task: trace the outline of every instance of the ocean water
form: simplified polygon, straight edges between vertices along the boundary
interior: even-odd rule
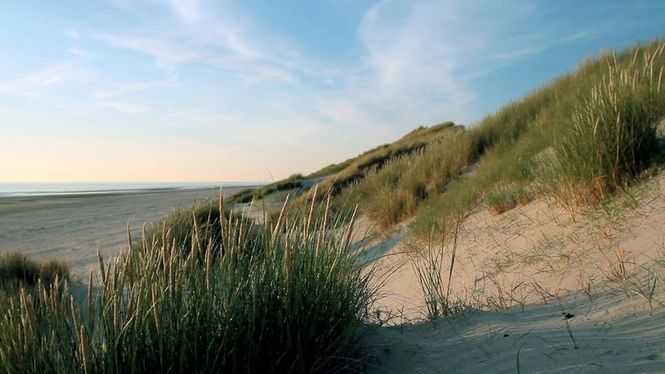
[[[255,182],[0,182],[0,198],[5,197],[53,196],[62,195],[98,194],[115,193],[126,193],[144,190],[159,190],[192,189],[248,186],[252,186],[262,184]]]

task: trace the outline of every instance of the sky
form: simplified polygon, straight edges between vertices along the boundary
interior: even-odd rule
[[[573,71],[581,60],[609,48],[619,48],[665,35],[665,5],[664,1],[412,0],[257,0],[219,1],[197,0],[4,0],[0,2],[0,181],[270,181],[298,172],[307,173],[394,140],[415,127],[451,121],[468,126],[562,74]]]

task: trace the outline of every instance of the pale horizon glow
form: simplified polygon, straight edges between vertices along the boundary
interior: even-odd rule
[[[450,0],[331,0],[311,1],[113,0],[54,2],[32,0],[0,3],[0,182],[158,182],[271,181],[296,173],[308,173],[398,138],[415,127],[447,121],[470,125],[563,73],[572,72],[580,61],[607,48],[622,48],[665,35],[665,3],[661,1],[546,1],[510,0],[501,2]]]

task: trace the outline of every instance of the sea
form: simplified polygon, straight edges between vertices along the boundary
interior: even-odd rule
[[[29,197],[50,196],[73,195],[87,195],[117,193],[127,193],[138,192],[148,190],[174,190],[197,189],[229,187],[257,186],[265,183],[259,182],[0,182],[0,198],[7,197]]]

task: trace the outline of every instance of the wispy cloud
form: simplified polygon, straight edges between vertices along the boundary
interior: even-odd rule
[[[143,81],[119,83],[112,82],[108,84],[109,87],[97,91],[93,93],[93,96],[99,98],[107,98],[154,89],[174,85],[176,84],[169,80],[156,80],[154,81]]]
[[[462,2],[448,1],[379,1],[366,12],[359,26],[358,36],[363,50],[360,68],[347,75],[340,87],[323,96],[318,107],[322,113],[337,122],[344,121],[359,122],[359,112],[362,112],[363,122],[370,122],[392,129],[393,137],[403,131],[405,127],[431,123],[440,120],[442,116],[458,120],[468,119],[467,110],[474,97],[474,93],[457,70],[467,60],[471,50],[483,43],[479,35],[461,36],[458,29],[466,20],[462,12]],[[335,106],[331,106],[328,102],[335,102]]]
[[[553,33],[540,30],[533,20],[541,17],[543,11],[532,2],[519,0],[497,3],[486,1],[470,2],[462,0],[382,0],[370,7],[365,14],[359,27],[358,36],[364,49],[361,68],[346,77],[341,89],[331,95],[323,96],[322,100],[328,101],[337,97],[346,103],[342,107],[361,106],[368,117],[381,119],[404,131],[404,126],[431,123],[445,118],[465,122],[478,118],[476,82],[484,76],[518,60],[537,55],[557,46],[593,37],[595,31],[591,26],[586,30],[569,32],[562,28]],[[342,120],[341,115],[351,120],[354,116],[346,110],[323,112],[338,121]]]
[[[114,47],[133,51],[149,55],[155,58],[156,62],[161,67],[168,70],[172,70],[180,65],[191,62],[205,59],[201,53],[190,50],[182,44],[151,37],[143,37],[114,35],[102,33],[93,33],[91,37],[108,45]]]
[[[41,90],[54,87],[64,83],[69,80],[78,75],[77,70],[70,62],[55,64],[33,74],[20,79],[4,83],[0,83],[0,94],[23,95],[32,93],[35,90]]]
[[[148,111],[150,108],[146,106],[141,104],[122,102],[112,101],[114,102],[106,102],[105,105],[106,106],[119,112],[128,114],[141,113]]]
[[[386,126],[387,122],[382,118],[381,113],[373,113],[369,110],[360,107],[358,103],[355,103],[353,98],[332,97],[332,96],[316,105],[316,110],[325,117],[333,121],[338,131],[345,132],[354,132],[356,140],[362,140],[366,137],[378,139],[387,139],[392,135]]]
[[[179,18],[186,22],[195,22],[200,20],[207,14],[203,11],[201,2],[197,0],[167,0],[168,5]]]
[[[232,117],[227,114],[201,110],[184,110],[182,111],[174,112],[166,114],[163,118],[170,119],[176,119],[186,121],[187,125],[193,122],[202,122],[213,123],[232,120]]]
[[[214,68],[232,72],[249,82],[268,81],[293,81],[295,76],[307,70],[295,51],[280,39],[263,36],[257,37],[252,35],[252,26],[240,21],[243,17],[231,17],[231,12],[218,3],[196,0],[168,0],[160,4],[146,1],[138,1],[130,4],[119,0],[114,0],[114,4],[126,11],[131,11],[141,19],[141,27],[121,33],[115,32],[91,32],[89,37],[115,48],[125,49],[153,57],[159,67],[165,70],[173,71],[186,64],[203,64]],[[156,20],[153,14],[156,10],[165,13],[166,17]]]

